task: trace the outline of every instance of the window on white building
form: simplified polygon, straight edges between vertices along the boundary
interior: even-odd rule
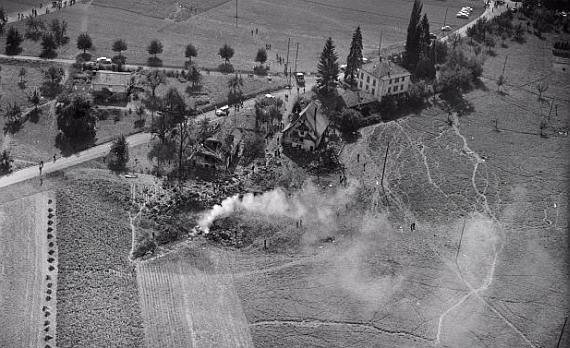
[[[388,89],[387,93],[391,93],[391,87],[388,87]]]
[[[362,80],[361,82],[360,80],[359,87],[362,88],[363,84]]]
[[[375,90],[376,89],[372,88],[372,95],[375,95]]]
[[[374,79],[373,82],[373,86],[376,86],[376,79]]]
[[[399,78],[395,78],[395,81],[393,82],[398,83],[399,82]]]
[[[398,85],[394,86],[394,92],[397,92],[398,90],[398,86],[396,86]]]
[[[367,76],[366,82],[369,83],[370,81],[370,76]]]

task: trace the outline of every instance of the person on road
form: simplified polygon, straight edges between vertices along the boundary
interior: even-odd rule
[[[53,161],[55,164],[56,160],[56,156],[54,153],[53,157]]]

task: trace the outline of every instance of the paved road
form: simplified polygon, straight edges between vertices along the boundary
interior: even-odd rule
[[[70,156],[59,158],[54,162],[50,161],[45,162],[43,167],[42,174],[45,174],[65,169],[100,157],[105,156],[109,153],[112,142],[108,142]],[[33,178],[38,177],[40,174],[38,165],[34,165],[17,171],[5,176],[0,177],[0,188],[6,187]],[[151,141],[151,134],[147,133],[140,133],[127,137],[128,142],[131,147],[147,143]]]

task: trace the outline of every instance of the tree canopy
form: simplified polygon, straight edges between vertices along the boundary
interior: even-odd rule
[[[337,61],[338,57],[335,51],[335,47],[332,38],[329,37],[326,42],[321,55],[320,60],[317,67],[318,71],[317,86],[320,92],[327,94],[334,90],[338,82],[339,66]]]
[[[6,35],[6,40],[5,53],[8,55],[15,55],[20,54],[21,50],[20,46],[24,39],[20,33],[15,27],[11,26],[8,30],[7,37]]]
[[[115,41],[114,42],[112,46],[112,51],[120,53],[119,54],[119,56],[121,56],[123,51],[126,51],[128,48],[127,44],[125,40],[121,38],[122,39],[118,39]],[[158,52],[159,53],[163,52],[162,51]]]
[[[405,47],[405,57],[404,64],[408,69],[414,68],[418,61],[419,61],[421,48],[420,45],[420,40],[421,38],[419,29],[420,25],[421,18],[421,14],[423,6],[421,0],[415,0],[413,6],[407,31],[407,35]]]
[[[353,34],[349,53],[347,59],[347,65],[345,73],[345,77],[351,85],[355,85],[356,81],[355,77],[358,70],[362,65],[362,57],[363,59],[362,50],[363,49],[362,36],[360,26],[358,26]]]
[[[257,52],[255,59],[255,62],[258,62],[263,65],[267,60],[267,53],[265,49],[264,48],[260,48]]]
[[[93,45],[91,37],[86,33],[82,33],[78,36],[77,41],[77,48],[83,51],[85,55],[87,49],[88,50],[91,49]]]
[[[44,22],[39,18],[30,15],[26,19],[25,23],[27,28],[24,37],[35,42],[39,41],[42,37],[43,33],[46,29]]]
[[[219,50],[218,54],[229,64],[230,63],[230,59],[233,57],[235,52],[234,49],[227,44],[224,44]]]
[[[190,63],[192,62],[192,57],[197,57],[198,53],[198,52],[194,45],[193,44],[189,44],[186,46],[185,53],[185,57],[189,59]]]
[[[64,138],[69,141],[74,142],[90,140],[94,139],[96,132],[96,125],[97,119],[93,112],[93,107],[90,100],[82,95],[74,95],[63,97],[63,105],[59,106],[56,111],[57,115],[57,122],[58,128],[61,132]]]
[[[108,157],[108,166],[111,170],[118,171],[124,171],[129,160],[129,154],[128,143],[125,136],[121,134],[113,141]]]
[[[40,53],[40,57],[45,58],[52,58],[56,56],[56,54],[55,50],[56,50],[58,46],[54,37],[52,33],[45,33],[42,38],[41,47],[42,45],[42,52]]]
[[[147,48],[148,53],[154,56],[155,59],[157,55],[157,54],[161,54],[163,51],[163,46],[161,42],[155,39],[156,40],[152,40]]]
[[[57,19],[53,19],[49,26],[50,26],[50,30],[53,36],[53,38],[57,46],[56,48],[59,47],[63,46],[69,43],[70,38],[66,35],[67,29],[67,23],[64,19],[61,22]]]
[[[0,7],[0,35],[1,37],[4,33],[4,28],[7,23],[8,17],[7,19],[7,15],[3,7]]]

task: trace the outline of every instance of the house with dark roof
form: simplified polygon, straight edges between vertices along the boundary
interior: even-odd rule
[[[380,58],[363,65],[359,71],[357,77],[357,85],[360,90],[371,95],[379,101],[386,95],[399,95],[407,92],[411,83],[410,81],[411,73],[402,67],[388,60]]]
[[[284,145],[309,151],[313,151],[327,140],[329,128],[329,120],[324,114],[320,112],[318,104],[313,100],[298,114],[293,114],[292,118],[282,131],[281,141]]]

